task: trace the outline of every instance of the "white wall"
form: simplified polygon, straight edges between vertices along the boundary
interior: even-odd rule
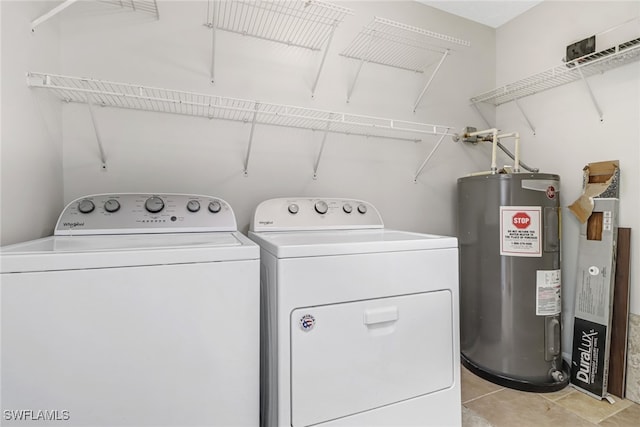
[[[53,22],[45,23],[32,34],[30,22],[53,7],[51,2],[35,2],[1,1],[0,5],[1,15],[1,105],[1,134],[0,153],[1,157],[0,188],[0,244],[4,245],[45,236],[51,233],[63,203],[61,107],[58,102],[47,97],[38,97],[26,86],[26,72],[38,70],[58,71],[59,51],[58,47],[59,35],[57,23]]]
[[[322,55],[318,53],[218,31],[216,85],[209,84],[210,31],[204,27],[207,2],[159,2],[159,22],[125,12],[98,13],[95,4],[82,4],[69,9],[61,24],[61,69],[64,74],[328,110],[447,125],[459,129],[478,119],[468,102],[470,96],[495,84],[495,33],[492,29],[410,1],[340,3],[356,10],[337,30],[328,54],[315,99],[309,93]],[[312,179],[313,167],[322,137],[321,133],[263,126],[256,126],[248,177],[243,177],[243,164],[250,128],[248,124],[119,109],[99,109],[96,113],[106,152],[108,171],[101,171],[98,151],[86,104],[76,104],[63,107],[64,139],[64,198],[66,202],[86,194],[101,192],[186,192],[219,195],[234,207],[241,231],[247,230],[253,208],[263,199],[293,195],[350,197],[368,200],[379,208],[388,227],[447,234],[455,234],[455,183],[458,176],[488,167],[484,148],[458,145],[448,137],[415,184],[412,175],[438,139],[433,135],[418,143],[329,134],[317,181]],[[412,106],[428,76],[372,64],[364,65],[350,104],[345,103],[347,88],[358,63],[338,55],[364,25],[376,15],[471,41],[471,48],[461,48],[446,61],[415,115]]]
[[[619,225],[632,229],[631,313],[640,313],[640,243],[640,191],[638,187],[640,180],[640,63],[636,62],[589,78],[589,83],[604,114],[604,122],[600,121],[584,84],[576,82],[522,99],[520,103],[536,128],[536,136],[529,131],[525,120],[513,103],[505,104],[497,108],[497,125],[504,130],[517,130],[523,134],[522,154],[525,161],[545,172],[557,173],[561,176],[562,234],[564,343],[570,343],[573,329],[574,300],[576,277],[579,222],[567,208],[582,192],[582,168],[589,162],[619,159],[621,167],[620,212]],[[546,1],[497,30],[497,84],[503,85],[559,65],[566,45],[624,22],[640,15],[640,2],[566,2]],[[563,350],[570,352],[569,344]]]

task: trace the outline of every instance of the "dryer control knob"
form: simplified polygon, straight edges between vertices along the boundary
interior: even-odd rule
[[[350,204],[346,203],[348,204],[343,205],[343,211],[348,214],[351,214],[353,210],[353,208]]]
[[[213,201],[209,203],[208,208],[211,213],[219,213],[222,208],[222,206],[220,202],[218,201]]]
[[[117,200],[113,199],[109,199],[104,203],[104,207],[105,211],[111,213],[116,212],[120,209],[121,205],[120,204]]]
[[[200,203],[196,200],[190,200],[189,202],[188,200],[187,207],[186,205],[188,211],[194,213],[199,211],[201,206],[200,207]]]
[[[153,213],[157,213],[161,211],[164,207],[164,203],[162,199],[160,197],[156,196],[151,196],[153,197],[148,198],[145,203],[145,208],[148,212]]]
[[[363,204],[360,204],[357,209],[360,214],[365,214],[367,211],[367,206]]]
[[[296,204],[292,204],[288,206],[288,211],[292,214],[297,214],[299,211],[299,206]]]
[[[328,206],[326,202],[322,201],[318,201],[317,203],[316,201],[315,208],[316,212],[320,214],[326,214],[328,210]]]
[[[86,214],[90,213],[95,209],[95,205],[92,201],[87,199],[84,199],[78,203],[78,209],[81,213]]]

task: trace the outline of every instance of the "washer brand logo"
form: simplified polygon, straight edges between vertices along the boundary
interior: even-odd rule
[[[300,318],[299,324],[301,329],[305,332],[309,332],[310,331],[314,328],[316,321],[314,317],[310,314],[306,314]]]
[[[262,225],[269,225],[273,224],[273,221],[259,221],[259,224]]]
[[[86,224],[84,222],[80,222],[76,221],[77,222],[67,222],[63,223],[64,228],[65,227],[74,228],[78,227],[82,227]]]

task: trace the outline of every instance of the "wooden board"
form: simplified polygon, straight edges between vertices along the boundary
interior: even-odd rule
[[[612,319],[611,340],[611,349],[610,353],[607,392],[621,398],[625,398],[625,383],[629,306],[630,249],[631,228],[619,228],[618,232],[617,247],[616,270],[614,289],[614,299]]]

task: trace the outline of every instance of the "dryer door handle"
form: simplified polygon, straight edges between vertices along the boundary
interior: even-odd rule
[[[388,307],[366,310],[364,313],[364,324],[368,326],[368,325],[372,325],[382,323],[394,322],[398,320],[399,316],[399,311],[397,306],[391,306],[393,307]]]

